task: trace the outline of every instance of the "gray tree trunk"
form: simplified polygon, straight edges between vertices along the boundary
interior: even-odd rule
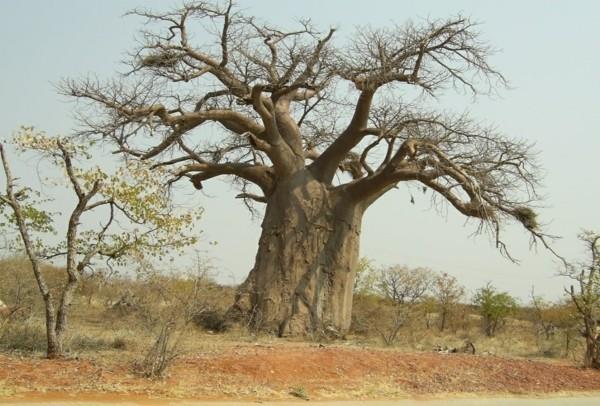
[[[585,367],[589,367],[597,369],[600,369],[600,334],[598,331],[597,323],[595,321],[593,317],[589,317],[585,320],[584,333],[586,344],[586,349],[583,362]]]
[[[352,295],[358,259],[360,229],[364,208],[342,194],[331,190],[313,178],[308,170],[301,170],[279,185],[267,203],[255,265],[238,293],[234,309],[250,314],[253,327],[274,332],[280,336],[289,335],[300,335],[326,332],[344,334],[351,325]]]
[[[56,317],[52,307],[50,309],[46,304],[46,327],[47,349],[46,354],[47,358],[52,359],[59,358],[63,356],[64,350],[63,341],[62,337],[57,334],[56,329]]]

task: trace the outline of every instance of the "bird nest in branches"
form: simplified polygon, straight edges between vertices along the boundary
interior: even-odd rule
[[[539,225],[537,219],[537,215],[531,208],[523,206],[519,206],[513,210],[513,214],[517,220],[521,222],[527,229],[536,229]]]
[[[169,51],[162,51],[164,52],[153,53],[142,57],[141,61],[141,65],[145,67],[173,67],[181,59],[179,54],[175,52]]]

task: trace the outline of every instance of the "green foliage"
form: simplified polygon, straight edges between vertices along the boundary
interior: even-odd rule
[[[489,283],[477,290],[472,301],[479,309],[482,316],[484,332],[489,337],[494,336],[498,329],[504,324],[507,317],[515,313],[517,309],[517,303],[515,299],[506,292],[499,292]]]
[[[93,251],[98,255],[110,258],[120,265],[128,260],[143,255],[163,259],[170,251],[183,249],[198,242],[192,226],[202,213],[201,209],[184,210],[175,206],[164,183],[160,181],[168,176],[165,170],[151,168],[143,161],[127,161],[111,173],[102,167],[90,165],[88,161],[92,158],[91,145],[67,138],[53,137],[31,127],[22,127],[14,139],[14,145],[21,153],[34,153],[52,166],[62,171],[64,175],[57,179],[45,179],[46,183],[75,190],[74,182],[78,184],[83,193],[92,193],[95,184],[99,186],[84,212],[75,241],[76,251],[83,254]],[[70,217],[72,210],[59,213],[51,213],[43,209],[44,201],[34,200],[38,193],[27,187],[19,192],[23,214],[28,222],[28,228],[35,236],[36,247],[40,257],[50,257],[67,250],[67,238],[62,239],[54,246],[49,245],[45,234],[54,232],[53,215],[60,214]],[[2,210],[6,220],[0,226],[13,227],[15,223],[14,215],[11,210]],[[100,225],[95,219],[92,227],[84,220],[91,217],[102,218]],[[67,157],[72,165],[70,174],[67,167]]]
[[[41,206],[49,201],[49,199],[40,199],[41,193],[28,187],[22,187],[15,190],[15,197],[21,207],[21,214],[28,230],[34,233],[51,234],[56,233],[53,221],[53,213],[43,209]],[[21,245],[21,236],[12,232],[16,230],[17,224],[17,220],[14,212],[7,202],[0,200],[0,232],[6,235],[13,235],[14,239],[7,239],[8,247],[12,249],[20,249]],[[39,250],[45,244],[38,238],[34,238],[32,242]]]
[[[65,232],[56,244],[51,245],[45,234],[54,231],[52,215],[42,207],[43,203],[31,198],[37,193],[28,185],[21,189],[18,183],[23,178],[12,173],[9,161],[2,147],[2,160],[6,184],[6,196],[0,193],[1,213],[6,220],[0,226],[7,232],[18,231],[16,240],[26,252],[40,291],[44,298],[48,338],[47,356],[53,357],[62,355],[68,315],[73,295],[85,270],[92,267],[95,259],[101,257],[121,265],[132,259],[136,261],[149,257],[161,259],[170,252],[184,249],[198,241],[193,231],[194,220],[200,216],[200,210],[182,210],[174,205],[164,181],[168,174],[163,170],[154,170],[144,161],[125,161],[115,171],[107,171],[105,167],[93,166],[85,162],[92,158],[91,145],[82,143],[74,138],[51,137],[31,127],[22,127],[13,140],[15,147],[23,153],[33,153],[46,165],[61,172],[61,176],[51,182],[54,189],[64,185],[73,201],[73,205],[63,204],[67,209],[60,213],[67,221]],[[49,288],[41,269],[42,261],[61,257],[66,259],[65,272],[69,277],[56,292]]]

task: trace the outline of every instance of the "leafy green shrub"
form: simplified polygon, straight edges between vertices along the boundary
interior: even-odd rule
[[[499,292],[489,283],[476,291],[473,301],[479,308],[480,313],[482,317],[484,333],[489,337],[494,336],[498,329],[504,325],[507,317],[515,313],[517,309],[517,303],[515,299],[506,292]]]

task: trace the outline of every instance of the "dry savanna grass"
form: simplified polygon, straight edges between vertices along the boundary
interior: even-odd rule
[[[582,343],[568,323],[548,337],[542,334],[530,309],[523,307],[509,318],[494,337],[483,335],[481,317],[472,305],[461,304],[454,309],[443,332],[439,327],[439,314],[425,305],[402,308],[381,297],[371,294],[358,294],[355,301],[353,329],[345,338],[317,335],[303,340],[284,338],[249,330],[244,320],[232,325],[224,315],[234,296],[234,288],[216,284],[204,275],[200,280],[181,275],[148,274],[144,277],[124,278],[91,276],[85,279],[78,292],[73,306],[67,343],[68,357],[62,360],[43,360],[45,345],[42,305],[24,260],[13,258],[0,261],[1,273],[0,295],[7,304],[21,308],[0,329],[0,398],[55,396],[68,392],[76,396],[146,396],[166,398],[239,399],[299,399],[396,398],[424,394],[463,393],[538,393],[600,390],[600,375],[597,371],[580,369]],[[59,283],[57,268],[48,267],[43,270],[54,287]],[[473,343],[476,355],[447,353],[464,348],[465,342]],[[383,340],[392,328],[398,330],[392,341]]]

